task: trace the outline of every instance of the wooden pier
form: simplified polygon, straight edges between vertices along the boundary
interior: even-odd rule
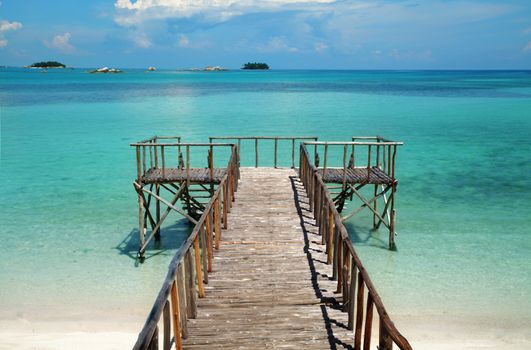
[[[292,168],[278,168],[276,153],[278,144],[276,139],[274,168],[258,167],[258,151],[255,168],[240,168],[240,142],[231,145],[231,155],[224,172],[215,181],[211,171],[207,171],[207,181],[194,180],[200,185],[213,190],[199,217],[194,220],[194,230],[178,251],[170,264],[167,276],[135,345],[134,349],[254,349],[258,348],[321,349],[352,348],[389,350],[395,345],[400,349],[412,349],[408,342],[395,327],[352,245],[326,178],[330,168],[321,169],[314,165],[308,151],[310,143],[315,152],[319,144],[314,140],[300,143],[298,161],[292,158]],[[140,166],[134,186],[139,194],[141,229],[146,230],[145,219],[151,215],[143,209],[150,206],[145,194],[157,201],[161,197],[145,187],[158,184],[143,182],[152,170],[159,170],[165,185],[174,186],[175,197],[192,183],[190,173],[205,169],[187,167],[175,167],[188,174],[185,179],[167,180],[170,172],[156,167],[143,167],[143,145],[135,144]],[[372,165],[369,160],[366,179],[349,178],[349,171],[356,173],[354,163],[340,170],[343,190],[361,184],[396,187],[395,174]],[[187,147],[187,161],[190,147],[215,147],[221,144],[183,144],[179,142],[168,147]],[[163,201],[169,210],[177,211],[176,201]],[[214,169],[212,154],[209,150],[207,170]],[[371,179],[385,178],[379,171],[392,180],[381,183]],[[154,219],[152,234],[161,226]],[[284,138],[290,143],[295,147],[295,138]],[[241,138],[254,140],[257,150],[259,138]]]

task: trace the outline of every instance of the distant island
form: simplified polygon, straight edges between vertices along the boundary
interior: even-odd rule
[[[66,68],[66,65],[56,61],[43,61],[41,62],[34,63],[31,65],[25,67],[28,68],[40,68],[44,69],[55,68]]]
[[[269,68],[269,67],[266,63],[262,63],[254,62],[255,63],[247,62],[249,63],[244,64],[242,68],[242,69],[249,70],[268,70]]]
[[[102,67],[95,70],[90,71],[89,73],[94,74],[103,73],[101,74],[114,73],[122,73],[123,71],[119,69],[115,68]]]

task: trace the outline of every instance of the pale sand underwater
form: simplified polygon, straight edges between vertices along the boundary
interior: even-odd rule
[[[143,323],[143,317],[132,317],[128,320],[118,319],[112,322],[112,315],[106,315],[104,319],[90,320],[71,320],[40,322],[30,322],[22,319],[15,321],[0,321],[0,349],[41,350],[99,349],[106,350],[131,349],[139,332],[138,325]],[[496,349],[527,350],[531,348],[531,335],[529,329],[518,324],[510,324],[490,326],[468,320],[426,318],[422,320],[401,316],[395,318],[395,324],[406,334],[413,348],[423,350],[473,350]],[[377,344],[377,338],[373,336],[372,344]]]

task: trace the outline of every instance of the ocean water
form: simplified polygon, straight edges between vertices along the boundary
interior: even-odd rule
[[[135,154],[129,143],[157,134],[183,136],[186,141],[206,141],[210,135],[317,135],[322,140],[349,140],[352,135],[379,135],[406,142],[397,155],[397,240],[398,251],[387,251],[387,231],[370,232],[371,218],[366,213],[347,222],[351,236],[391,315],[520,322],[531,326],[531,71],[460,71],[344,71],[192,72],[128,70],[120,75],[91,75],[82,70],[39,71],[18,69],[0,69],[1,158],[0,212],[2,255],[0,262],[0,317],[5,320],[28,319],[82,318],[111,310],[114,315],[147,314],[166,272],[166,265],[191,228],[174,216],[164,228],[162,244],[150,247],[146,264],[136,264],[137,236],[137,203],[132,184],[135,174]],[[272,165],[271,147],[261,146],[260,163]],[[245,165],[250,165],[253,149],[250,144],[243,147]]]

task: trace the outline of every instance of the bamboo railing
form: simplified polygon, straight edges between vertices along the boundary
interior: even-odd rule
[[[327,142],[307,141],[303,144],[310,146],[314,146],[314,152],[317,156],[319,150],[323,147],[324,158],[322,166],[324,177],[328,169],[332,168],[329,163],[329,147],[343,147],[342,165],[340,167],[343,171],[343,186],[345,186],[347,168],[356,168],[356,160],[359,158],[360,149],[363,149],[366,154],[366,161],[361,162],[357,167],[363,167],[368,169],[367,176],[369,180],[371,169],[377,166],[395,181],[395,163],[397,147],[403,145],[403,142],[397,142],[384,139],[378,136],[360,137],[352,137],[352,142]],[[319,163],[315,165],[319,168]]]
[[[206,297],[204,285],[208,283],[208,273],[212,271],[213,250],[219,250],[222,230],[228,228],[228,212],[234,200],[234,193],[237,187],[237,148],[232,146],[232,153],[227,167],[227,171],[190,235],[177,252],[169,265],[168,272],[144,326],[138,337],[133,349],[158,349],[159,336],[162,336],[163,349],[170,349],[173,339],[176,349],[182,349],[182,339],[188,338],[187,320],[197,316],[196,299]],[[162,330],[159,330],[159,325],[162,321]],[[180,145],[186,147],[186,143]]]
[[[154,136],[154,137],[129,145],[136,148],[137,180],[139,181],[147,174],[149,170],[156,169],[161,169],[163,176],[166,168],[175,168],[184,169],[188,172],[191,168],[190,151],[191,147],[205,147],[209,149],[208,158],[208,167],[212,172],[214,168],[214,147],[234,147],[233,143],[181,143],[181,137],[177,136],[173,137],[169,136]],[[176,159],[170,159],[168,163],[167,150],[177,148],[178,156]],[[175,139],[178,142],[170,142],[160,143],[156,141],[161,140]],[[182,151],[183,147],[185,149],[186,157],[183,156]]]
[[[317,169],[311,162],[305,143],[300,146],[300,164],[299,175],[309,198],[310,208],[313,212],[327,255],[327,263],[333,265],[333,277],[337,282],[337,292],[342,294],[342,303],[343,311],[348,313],[348,329],[354,331],[354,350],[360,350],[363,342],[363,350],[369,350],[372,336],[374,307],[379,318],[379,350],[391,350],[394,343],[402,350],[412,349],[406,338],[402,336],[393,323],[386,311],[382,301],[368,275],[351,242],[347,231],[331,197],[328,189]]]
[[[171,210],[179,213],[195,224],[196,220],[181,209],[176,207],[175,204],[182,192],[191,188],[191,148],[208,148],[208,154],[206,158],[208,164],[212,195],[214,191],[214,149],[227,147],[231,148],[231,158],[226,169],[228,176],[228,180],[235,189],[239,178],[238,151],[233,143],[180,143],[181,138],[177,136],[155,136],[146,140],[131,144],[136,150],[137,179],[134,184],[135,189],[138,193],[139,209],[139,227],[140,243],[139,254],[141,259],[152,237],[158,239],[160,234],[160,227]],[[149,171],[160,169],[163,178],[171,168],[183,169],[186,178],[180,184],[180,188],[169,189],[163,184],[155,184],[154,192],[146,188],[143,179]],[[161,186],[175,194],[174,199],[170,201],[164,200],[160,194]],[[168,149],[177,149],[178,156],[168,159],[167,154]],[[152,215],[149,208],[152,196],[155,200],[156,213]],[[167,206],[166,212],[161,216],[161,203]],[[152,227],[151,233],[147,236],[147,226],[149,222]],[[161,142],[157,140],[176,140],[177,143]],[[184,158],[181,149],[186,150]]]
[[[217,136],[213,137],[209,137],[209,142],[213,142],[217,140],[233,141],[237,141],[238,154],[240,154],[242,140],[254,140],[255,152],[255,167],[259,167],[259,140],[268,141],[274,141],[274,168],[278,168],[279,141],[291,141],[291,167],[295,169],[296,144],[295,146],[296,141],[300,141],[309,140],[317,141],[319,137],[311,136],[251,136]]]

